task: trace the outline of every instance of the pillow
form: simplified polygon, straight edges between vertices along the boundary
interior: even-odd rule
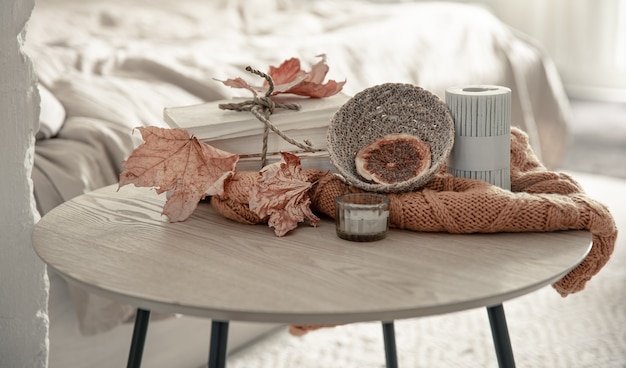
[[[38,88],[40,97],[40,104],[39,129],[36,134],[36,140],[41,140],[50,138],[58,134],[64,123],[66,115],[66,111],[61,103],[47,88],[40,84],[38,84]]]

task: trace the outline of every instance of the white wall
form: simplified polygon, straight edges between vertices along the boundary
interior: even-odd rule
[[[567,93],[572,97],[619,101],[626,102],[626,0],[620,0],[527,0],[523,1],[513,0],[482,0],[488,2],[498,17],[513,27],[522,31],[540,42],[553,59],[561,75]]]
[[[626,102],[626,0],[466,0],[451,0],[457,2],[479,4],[489,9],[504,22],[534,39],[550,56],[558,69],[566,91],[569,97],[609,101]],[[398,0],[402,1],[433,1],[431,0]]]
[[[34,133],[38,127],[39,99],[31,63],[20,50],[24,35],[23,30],[34,6],[34,0],[1,0],[0,5],[0,124],[2,130],[0,134],[0,238],[0,367],[15,368],[34,368],[47,367],[48,352],[47,279],[45,267],[32,249],[31,238],[33,227],[39,217],[34,202],[30,177],[34,153],[33,142]]]

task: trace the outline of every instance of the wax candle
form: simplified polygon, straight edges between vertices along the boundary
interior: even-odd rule
[[[343,239],[354,241],[372,241],[384,238],[388,229],[389,207],[389,199],[385,196],[381,194],[371,193],[352,193],[337,197],[335,200],[336,210],[336,231],[338,236]]]

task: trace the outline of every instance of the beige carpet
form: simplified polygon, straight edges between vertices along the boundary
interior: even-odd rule
[[[576,171],[626,178],[626,101],[619,103],[597,101],[571,100],[572,111],[570,129],[571,139],[569,148],[563,162],[563,166]]]
[[[575,368],[626,368],[626,235],[620,234],[615,252],[607,266],[581,292],[563,299],[550,287],[504,303],[515,358],[518,367]],[[358,368],[379,368],[385,366],[381,325],[377,323],[362,323],[316,331],[299,338],[291,336],[283,329],[252,346],[231,355],[228,361],[228,368],[319,368],[323,367]],[[403,368],[497,367],[486,309],[477,309],[447,315],[399,321],[395,324],[399,364]],[[608,205],[616,219],[619,229],[626,229],[626,181],[574,172],[574,177],[581,183],[590,196]]]

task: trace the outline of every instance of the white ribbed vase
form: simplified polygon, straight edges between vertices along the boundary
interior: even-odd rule
[[[455,138],[453,147],[447,163],[447,172],[459,177],[479,179],[510,191],[510,128],[511,106],[511,90],[505,87],[488,85],[469,85],[460,87],[451,87],[446,90],[445,100],[451,112],[455,126]]]

